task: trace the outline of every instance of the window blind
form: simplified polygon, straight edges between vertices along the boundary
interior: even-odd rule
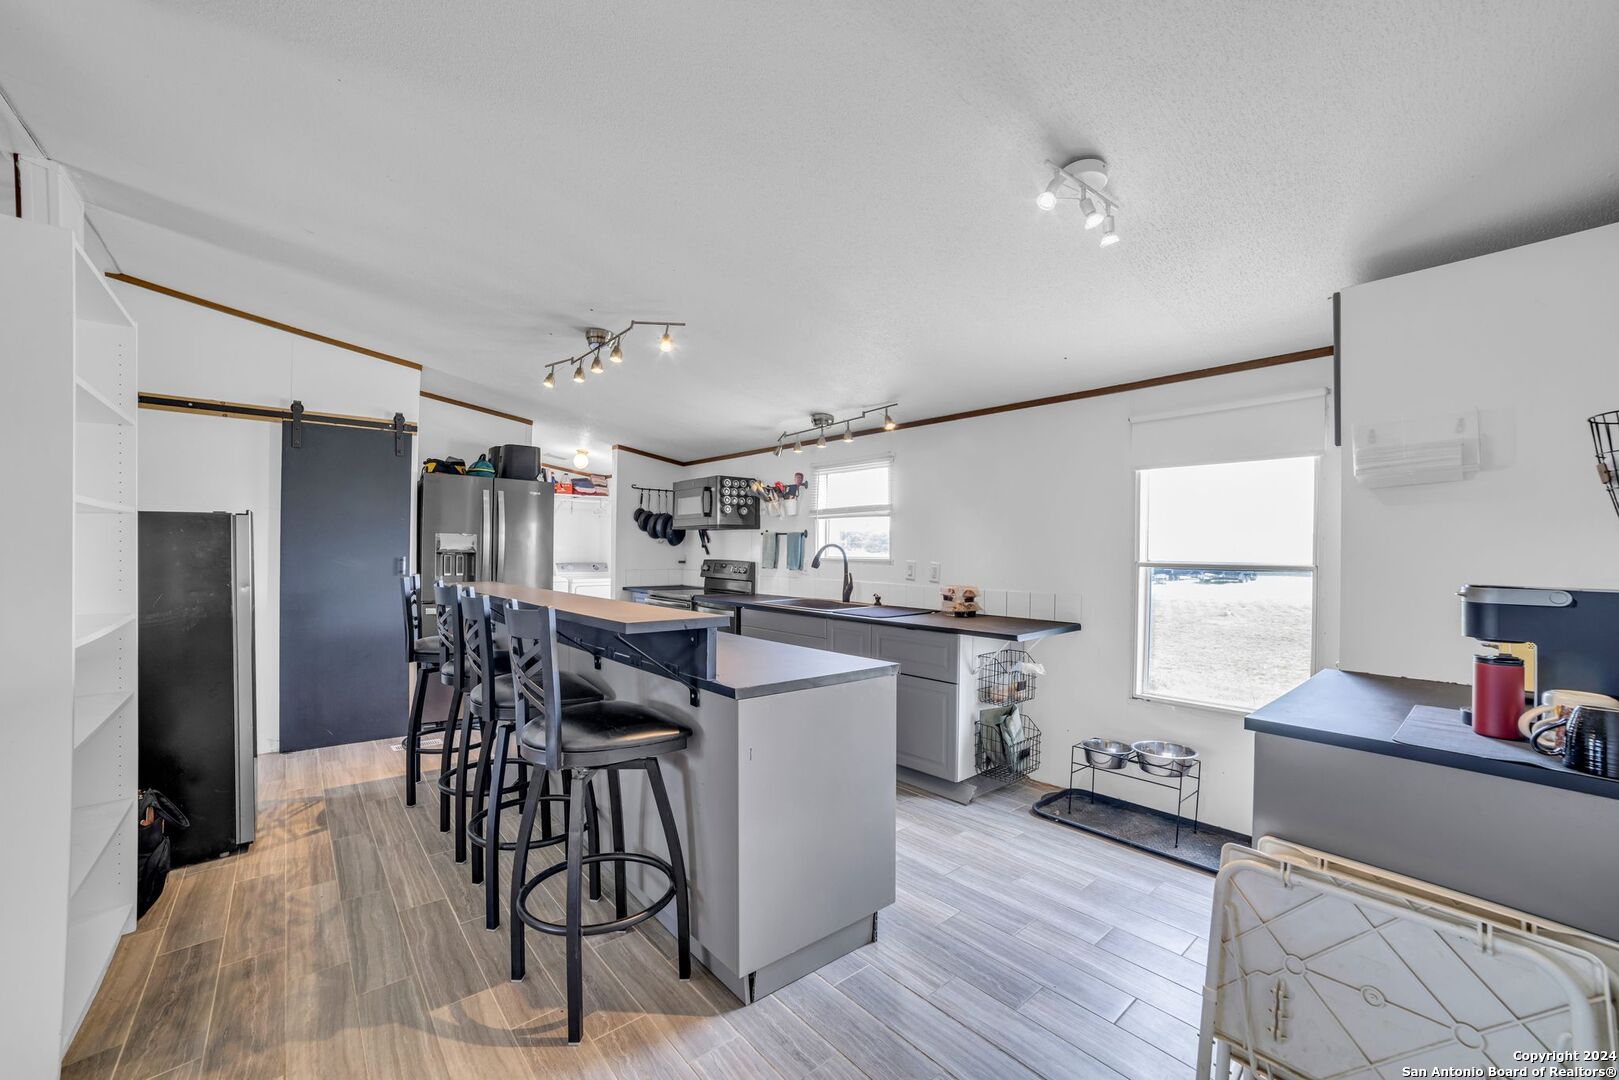
[[[1327,389],[1323,387],[1284,395],[1177,411],[1130,417],[1132,467],[1140,469],[1213,464],[1317,455],[1324,451],[1328,435]]]

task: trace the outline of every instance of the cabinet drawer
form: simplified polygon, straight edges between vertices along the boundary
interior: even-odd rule
[[[784,613],[745,607],[742,611],[742,623],[745,637],[750,629],[759,629],[767,632],[773,639],[824,650],[831,650],[831,640],[828,628],[828,620],[814,616]]]
[[[897,678],[896,707],[896,760],[898,764],[935,776],[954,779],[957,738],[956,689],[954,685],[902,674]]]
[[[951,683],[958,682],[958,636],[953,634],[879,625],[874,628],[873,653],[877,658],[899,663],[901,675],[909,675]]]

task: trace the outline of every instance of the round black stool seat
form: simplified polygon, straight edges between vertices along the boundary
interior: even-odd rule
[[[636,703],[601,700],[580,704],[571,703],[565,698],[561,725],[562,752],[571,765],[588,767],[683,749],[690,734],[688,729],[665,719]],[[523,747],[541,754],[546,750],[545,726],[542,720],[526,724],[519,737]],[[563,695],[567,693],[569,676],[563,674],[559,680]]]
[[[604,694],[589,682],[577,676],[563,673],[558,680],[563,708],[569,709],[582,704],[603,701]],[[513,679],[510,673],[497,676],[494,682],[494,692],[495,708],[505,716],[515,709],[515,691]],[[482,683],[475,683],[467,692],[468,700],[478,709],[484,703]]]

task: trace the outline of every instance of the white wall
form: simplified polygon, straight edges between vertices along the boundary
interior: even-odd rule
[[[1343,456],[1343,667],[1350,669],[1466,683],[1472,644],[1461,636],[1456,588],[1466,583],[1619,589],[1619,520],[1597,480],[1587,422],[1591,414],[1619,408],[1619,224],[1351,288],[1342,298],[1343,398],[1346,450]],[[1471,480],[1373,491],[1354,482],[1348,446],[1350,425],[1474,410],[1480,410],[1485,468]]]
[[[941,562],[943,583],[972,583],[986,589],[986,607],[998,613],[1079,619],[1082,632],[1035,643],[1032,652],[1049,670],[1029,711],[1045,734],[1040,780],[1067,786],[1069,746],[1093,734],[1130,741],[1161,737],[1191,744],[1204,756],[1206,784],[1202,807],[1205,821],[1246,832],[1251,824],[1252,744],[1239,715],[1137,700],[1133,692],[1135,495],[1129,416],[1250,399],[1330,384],[1330,359],[1304,363],[877,436],[776,458],[768,454],[683,469],[688,476],[720,473],[790,481],[795,469],[811,474],[812,466],[893,454],[893,564],[854,564],[859,599],[879,591],[887,601],[937,607],[937,587],[926,583],[928,562]],[[1336,659],[1337,454],[1329,450],[1322,473],[1317,663],[1330,667]],[[760,591],[835,597],[842,565],[832,559],[819,571],[761,573]],[[714,555],[758,559],[758,532],[715,533]],[[768,519],[776,529],[814,528],[806,510],[798,519]],[[1114,781],[1120,797],[1145,802],[1154,794]],[[901,581],[908,558],[918,563],[918,583]]]
[[[609,563],[612,541],[609,534],[614,519],[609,497],[557,495],[555,501],[554,534],[554,561],[559,562],[594,562]]]
[[[411,421],[418,420],[419,372],[244,321],[134,287],[114,282],[114,289],[141,329],[141,391],[279,407],[300,399],[309,410],[382,417],[401,411]],[[280,424],[143,410],[140,419],[140,509],[181,511],[250,510],[254,513],[258,750],[270,753],[279,747]]]
[[[428,398],[421,398],[420,405],[418,461],[436,457],[459,457],[470,465],[491,446],[513,444],[528,445],[532,443],[532,426]]]
[[[615,448],[609,502],[611,551],[609,559],[614,596],[626,585],[665,585],[696,581],[703,553],[697,536],[693,531],[678,548],[650,539],[636,527],[632,516],[641,495],[632,488],[632,484],[668,488],[676,478],[688,475],[688,470]]]

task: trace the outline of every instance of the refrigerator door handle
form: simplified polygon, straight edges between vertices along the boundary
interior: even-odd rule
[[[500,581],[501,563],[505,561],[506,531],[506,493],[503,489],[497,493],[497,518],[499,531],[497,549],[498,555],[497,559],[495,579]]]
[[[482,528],[480,538],[481,548],[476,554],[478,565],[473,569],[486,571],[478,575],[491,580],[496,578],[492,562],[493,554],[493,539],[490,490],[486,488],[482,492]]]

